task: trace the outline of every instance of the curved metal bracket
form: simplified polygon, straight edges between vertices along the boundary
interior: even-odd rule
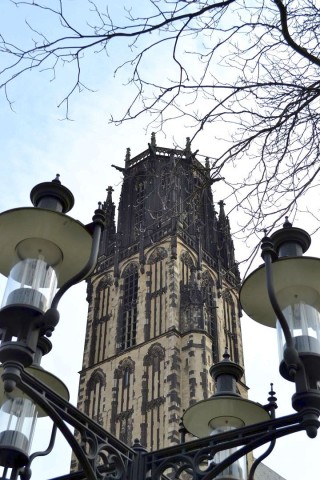
[[[238,429],[149,453],[143,451],[139,453],[117,439],[92,420],[27,372],[22,370],[21,379],[17,381],[17,386],[39,405],[50,417],[67,440],[83,469],[83,473],[79,473],[79,479],[96,480],[100,478],[113,478],[119,480],[136,480],[138,471],[140,480],[164,480],[168,468],[176,472],[176,479],[182,479],[184,472],[188,473],[193,480],[211,480],[240,458],[256,448],[276,439],[311,427],[316,430],[319,426],[319,411],[315,409],[304,409],[294,414],[243,427]],[[214,464],[214,457],[217,452],[228,449],[237,449],[234,453],[218,464]],[[69,429],[66,423],[74,427],[78,433],[75,437]],[[208,465],[204,470],[204,462]]]
[[[274,285],[272,269],[272,256],[270,252],[264,252],[262,256],[265,263],[266,275],[266,280],[267,288],[269,299],[275,313],[283,331],[285,338],[287,346],[291,348],[292,347],[294,348],[293,338],[290,331],[288,324],[284,315],[277,300],[274,288]]]
[[[73,435],[62,419],[55,409],[35,390],[31,387],[24,381],[22,379],[18,386],[22,391],[28,395],[46,412],[56,425],[67,441],[71,447],[78,460],[82,466],[89,480],[96,480],[96,476],[92,467],[86,456]],[[24,372],[22,375],[22,378],[28,375]]]
[[[101,235],[103,229],[103,225],[100,218],[96,212],[97,219],[94,223],[92,239],[92,247],[91,251],[90,256],[87,263],[83,269],[77,274],[64,284],[58,291],[52,300],[51,309],[57,310],[60,299],[69,288],[83,280],[88,277],[95,267],[97,261],[99,250],[100,241]],[[99,213],[99,210],[95,211]]]
[[[254,475],[256,470],[259,465],[266,457],[270,455],[274,448],[276,443],[276,439],[272,440],[269,446],[266,451],[262,454],[254,461],[252,465],[248,476],[248,480],[254,480]]]
[[[96,480],[101,477],[99,471],[102,463],[113,478],[120,480],[126,479],[126,472],[130,469],[136,455],[135,451],[106,431],[95,422],[72,405],[54,392],[37,379],[25,371],[21,371],[21,380],[17,382],[17,386],[42,408],[49,416],[68,442],[84,471],[85,477],[89,480]],[[71,432],[66,423],[74,427],[79,434],[78,437]]]
[[[156,480],[162,480],[168,471],[174,471],[176,480],[183,480],[182,472],[189,472],[189,478],[193,480],[211,480],[215,478],[232,464],[251,451],[258,447],[283,436],[300,431],[305,430],[307,426],[306,423],[307,411],[275,419],[271,419],[267,421],[193,441],[177,446],[164,449],[146,454],[146,465],[145,472],[149,472],[149,476],[142,476],[141,479]],[[238,448],[233,454],[218,464],[215,464],[214,459],[217,452],[230,449],[234,449]],[[313,420],[315,428],[319,427],[319,422],[318,417],[314,417]]]
[[[51,453],[52,449],[53,449],[56,437],[57,427],[54,423],[52,429],[49,444],[46,450],[42,451],[34,452],[31,456],[30,454],[29,465],[30,466],[32,462],[35,458],[42,456],[45,456]]]
[[[289,326],[279,304],[275,293],[272,269],[272,254],[267,249],[262,255],[265,263],[266,277],[267,290],[270,302],[283,331],[285,337],[286,345],[283,356],[285,362],[288,368],[289,375],[294,379],[298,370],[304,372],[302,376],[304,384],[304,389],[308,388],[306,380],[305,369],[298,352],[295,347],[293,338],[290,331]]]

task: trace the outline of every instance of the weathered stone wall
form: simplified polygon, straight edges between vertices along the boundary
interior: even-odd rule
[[[214,387],[209,371],[214,356],[219,361],[227,345],[232,356],[237,355],[233,360],[243,364],[240,324],[236,291],[204,261],[196,268],[198,261],[196,253],[179,238],[175,242],[169,237],[145,251],[146,263],[141,267],[137,253],[119,263],[119,278],[115,278],[113,269],[93,275],[89,292],[88,322],[79,393],[79,407],[122,440],[130,444],[137,438],[150,449],[157,449],[179,442],[179,423],[184,410],[191,404],[214,394]],[[125,286],[124,271],[138,272],[136,297],[134,301],[136,305],[136,318],[131,319],[136,322],[133,344],[124,349],[121,345],[121,333]],[[211,304],[205,304],[204,288],[210,291]],[[246,396],[245,384],[239,384],[239,390]]]

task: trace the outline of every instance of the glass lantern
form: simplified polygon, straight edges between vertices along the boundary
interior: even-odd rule
[[[5,392],[4,385],[1,376],[4,367],[0,367],[0,465],[6,468],[20,468],[28,464],[37,420],[48,416],[48,414],[28,396],[16,387],[12,392]],[[40,365],[34,364],[27,368],[27,372],[52,390],[56,394],[69,401],[69,393],[67,387],[58,377],[43,369]],[[37,349],[36,356],[40,362],[42,353]]]
[[[246,456],[241,457],[241,458],[230,465],[214,478],[221,480],[245,480],[247,477],[247,465]],[[213,419],[209,424],[212,429],[211,435],[214,435],[231,431],[244,426],[245,424],[241,419],[234,417],[231,418],[223,417],[221,419],[217,418]],[[219,451],[215,455],[213,459],[215,463],[220,463],[229,457],[238,450],[235,448],[230,448],[228,449]]]
[[[269,420],[271,415],[258,403],[243,398],[239,395],[221,395],[218,393],[208,399],[200,401],[189,407],[185,412],[183,416],[183,423],[188,432],[199,438],[216,435],[220,433],[225,433],[231,430],[235,430],[245,426]],[[247,477],[247,461],[245,455],[225,469],[214,478],[221,480],[245,480]],[[235,446],[234,448],[222,450],[216,453],[212,461],[215,463],[220,463],[239,449]],[[207,465],[210,466],[211,460]]]
[[[312,388],[316,388],[317,383],[320,379],[320,285],[319,281],[320,275],[320,258],[301,256],[299,257],[285,257],[273,262],[272,267],[275,296],[288,325],[293,340],[293,344],[303,362],[311,382]],[[283,359],[286,343],[280,323],[270,302],[267,288],[265,267],[261,266],[246,278],[240,291],[240,299],[243,310],[252,318],[263,325],[277,328],[277,332],[281,375],[288,380],[292,381]]]
[[[298,352],[306,352],[320,354],[320,316],[319,312],[320,306],[320,295],[313,287],[305,287],[300,285],[298,286],[288,287],[279,291],[277,295],[278,300],[289,327],[292,336],[294,340],[294,345]],[[282,358],[282,353],[285,346],[285,339],[278,319],[277,324],[279,351],[280,358]]]
[[[36,238],[29,238],[19,243],[16,248],[16,253],[18,260],[11,269],[8,278],[2,305],[2,308],[15,305],[18,306],[27,305],[33,307],[39,311],[44,312],[49,308],[57,287],[58,280],[56,270],[62,260],[62,254],[59,248],[53,243],[47,240]]]
[[[29,398],[25,396],[20,392],[17,391],[13,393],[4,393],[2,404],[0,410],[0,465],[5,466],[10,468],[23,466],[27,463],[38,414],[38,410],[34,402]]]

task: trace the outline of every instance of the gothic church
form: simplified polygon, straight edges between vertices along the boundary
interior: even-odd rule
[[[103,235],[97,267],[88,282],[88,300],[89,306],[83,364],[80,379],[78,407],[120,439],[131,446],[136,438],[150,451],[179,443],[179,425],[184,410],[190,405],[213,394],[214,386],[209,373],[210,366],[221,359],[226,346],[233,361],[243,366],[243,357],[237,289],[240,281],[228,219],[225,214],[223,202],[219,202],[216,213],[211,188],[213,183],[208,160],[203,165],[192,152],[188,138],[185,150],[159,147],[153,134],[148,148],[132,159],[128,148],[124,165],[116,167],[123,175],[117,225],[115,221],[115,206],[112,199],[112,187],[108,188],[107,198],[103,205],[106,226]],[[240,383],[238,387],[241,394],[246,396],[246,384]]]

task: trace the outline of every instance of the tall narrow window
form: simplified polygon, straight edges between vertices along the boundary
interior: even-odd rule
[[[218,342],[217,319],[216,292],[215,283],[212,277],[208,271],[205,271],[202,276],[202,284],[204,304],[205,323],[205,327],[212,338],[212,353],[213,361],[215,362],[219,361],[219,346]]]
[[[133,440],[132,438],[133,418],[133,398],[134,394],[133,389],[134,361],[129,357],[120,362],[119,366],[116,369],[114,375],[113,402],[113,406],[111,422],[111,431],[124,442],[131,445]]]
[[[238,337],[237,330],[235,309],[235,305],[230,293],[227,293],[224,298],[224,316],[225,326],[224,326],[226,342],[226,347],[228,348],[231,358],[234,362],[239,363]]]
[[[144,370],[142,395],[143,399],[142,404],[142,413],[144,417],[144,421],[141,425],[141,438],[143,443],[150,445],[151,450],[160,449],[163,445],[163,438],[166,433],[164,428],[163,417],[163,406],[165,402],[165,397],[161,395],[164,378],[164,366],[165,350],[160,344],[156,343],[149,348],[148,353],[144,359]]]
[[[165,249],[160,247],[153,251],[148,260],[149,267],[147,275],[148,275],[148,280],[149,290],[147,294],[147,310],[148,330],[147,339],[152,338],[163,333],[165,329],[165,294],[167,290],[165,272],[166,274],[165,265],[165,258],[167,257],[167,253]]]
[[[190,278],[191,272],[194,268],[194,263],[192,259],[190,254],[188,252],[184,252],[181,256],[181,284],[184,285],[188,285]]]
[[[92,335],[90,353],[90,366],[104,360],[106,354],[107,342],[107,329],[108,321],[111,316],[111,288],[113,281],[110,276],[105,276],[99,283],[96,289],[96,292],[94,306],[94,314]]]
[[[94,420],[100,424],[104,423],[103,422],[103,411],[104,393],[106,385],[106,380],[105,375],[101,369],[98,369],[93,372],[87,384],[86,398],[85,407],[85,413]]]
[[[137,319],[137,308],[138,286],[138,265],[131,263],[125,270],[122,276],[123,278],[123,288],[122,305],[120,309],[120,318],[118,335],[119,339],[118,346],[120,350],[124,350],[133,346],[136,345]]]

